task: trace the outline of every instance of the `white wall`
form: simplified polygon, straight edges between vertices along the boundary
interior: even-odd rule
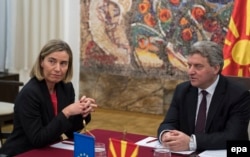
[[[63,25],[64,25],[63,36],[64,40],[68,42],[72,49],[73,53],[73,60],[74,74],[72,82],[73,82],[76,94],[76,100],[78,99],[79,91],[80,70],[80,0],[64,0],[64,5],[63,16],[65,17]]]
[[[14,24],[13,21],[16,19],[8,18],[8,17],[13,15],[15,14],[15,10],[10,10],[15,6],[12,4],[12,0],[0,0],[0,37],[1,35],[0,42],[0,72],[6,72],[7,69],[10,64],[10,59],[5,59],[8,58],[7,53],[11,53],[12,50],[13,52],[13,47],[11,44],[12,39],[14,31],[11,31]]]
[[[0,70],[1,72],[5,70],[5,54],[4,52],[6,51],[5,47],[6,43],[5,42],[6,38],[6,34],[5,33],[7,22],[5,24],[6,18],[5,19],[6,15],[6,1],[2,0],[1,2],[0,0],[0,24],[1,22],[0,27],[0,36],[1,34],[0,43]]]

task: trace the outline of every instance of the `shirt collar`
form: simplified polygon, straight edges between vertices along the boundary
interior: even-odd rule
[[[198,89],[199,93],[203,90],[206,90],[209,94],[213,94],[218,83],[220,77],[218,74],[216,79],[208,88],[204,89],[199,89],[201,88]]]

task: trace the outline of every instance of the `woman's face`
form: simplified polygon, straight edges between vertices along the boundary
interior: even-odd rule
[[[41,66],[43,70],[43,74],[45,79],[47,83],[54,84],[59,82],[63,80],[64,79],[68,69],[69,60],[69,56],[67,52],[65,51],[55,51],[57,52],[53,52],[45,57],[42,61],[41,64]]]

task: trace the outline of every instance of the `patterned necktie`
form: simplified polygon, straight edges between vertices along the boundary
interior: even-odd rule
[[[208,93],[204,90],[201,91],[201,92],[203,96],[200,105],[197,118],[196,123],[195,129],[195,133],[201,133],[205,132],[206,118],[206,111],[207,105],[206,96]]]

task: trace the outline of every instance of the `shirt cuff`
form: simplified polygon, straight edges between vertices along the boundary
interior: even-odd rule
[[[162,139],[161,141],[163,133],[170,131],[168,130],[163,130],[160,134],[158,140],[159,138],[159,142],[162,143]]]
[[[196,137],[193,133],[190,137],[189,148],[190,151],[196,151],[197,147]]]

